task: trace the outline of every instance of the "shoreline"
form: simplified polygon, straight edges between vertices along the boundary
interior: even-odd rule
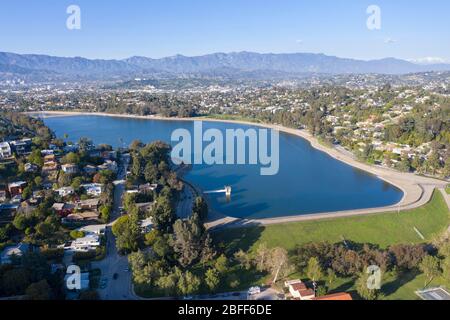
[[[159,116],[144,116],[124,114],[117,114],[94,112],[60,111],[46,111],[44,112],[26,112],[25,114],[35,115],[40,113],[50,115],[50,117],[79,116],[104,116],[122,118],[165,121],[193,121],[216,122],[239,124],[254,126],[276,130],[288,134],[294,135],[303,139],[310,143],[313,148],[317,150],[325,153],[336,160],[375,176],[380,179],[398,188],[403,192],[403,196],[400,202],[394,205],[382,207],[314,214],[307,214],[295,216],[281,216],[276,218],[258,219],[247,220],[225,216],[212,210],[207,227],[210,228],[237,227],[283,223],[312,220],[326,219],[359,215],[365,215],[413,209],[424,205],[430,201],[435,188],[444,188],[448,183],[445,181],[427,177],[419,176],[412,173],[403,173],[388,168],[366,164],[358,161],[348,154],[342,152],[335,148],[327,147],[319,143],[318,139],[305,130],[289,128],[280,125],[259,123],[241,120],[220,119],[208,118],[204,117],[198,118],[170,118]]]

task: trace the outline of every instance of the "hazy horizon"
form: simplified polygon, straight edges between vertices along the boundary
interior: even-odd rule
[[[373,60],[391,57],[428,63],[445,63],[450,61],[450,24],[446,13],[450,11],[450,2],[442,0],[415,1],[413,6],[408,0],[389,1],[385,0],[370,1],[366,0],[346,2],[345,6],[330,0],[310,1],[306,0],[264,1],[251,0],[209,1],[205,0],[189,1],[174,0],[158,1],[89,1],[85,0],[69,1],[58,1],[46,0],[35,2],[17,0],[0,3],[0,31],[2,38],[1,51],[22,54],[39,54],[68,57],[84,57],[90,59],[113,59],[120,60],[135,56],[151,57],[155,59],[174,56],[178,54],[191,57],[221,52],[294,53],[312,53],[361,60]],[[69,15],[66,10],[73,4],[80,8],[80,29],[70,30],[65,26]],[[380,9],[380,27],[375,29],[368,29],[367,22],[371,15],[369,8],[374,5]]]

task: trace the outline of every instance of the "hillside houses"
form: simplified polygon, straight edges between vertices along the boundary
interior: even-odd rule
[[[12,150],[8,142],[1,142],[0,145],[0,160],[11,158],[12,154]]]

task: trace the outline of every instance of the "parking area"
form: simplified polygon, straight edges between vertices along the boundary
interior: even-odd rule
[[[416,294],[423,300],[437,300],[441,301],[443,300],[447,301],[450,300],[450,293],[446,290],[443,288],[432,288],[425,290],[421,291],[417,291]]]

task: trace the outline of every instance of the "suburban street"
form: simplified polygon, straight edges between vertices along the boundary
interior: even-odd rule
[[[105,233],[107,238],[106,253],[106,258],[101,261],[92,263],[92,268],[98,268],[102,271],[101,282],[103,281],[107,284],[103,289],[99,288],[98,292],[102,300],[135,300],[138,298],[133,294],[132,285],[132,276],[131,271],[128,270],[128,260],[127,256],[122,256],[118,254],[115,242],[115,238],[112,232],[112,223],[106,227]],[[116,221],[120,216],[120,208],[122,205],[122,197],[125,190],[125,186],[123,181],[116,184],[114,192],[114,199],[113,212],[111,217],[111,221]],[[118,180],[125,180],[127,169],[130,159],[122,157],[122,163],[119,168],[118,175]],[[117,275],[115,280],[114,277],[115,273]]]

